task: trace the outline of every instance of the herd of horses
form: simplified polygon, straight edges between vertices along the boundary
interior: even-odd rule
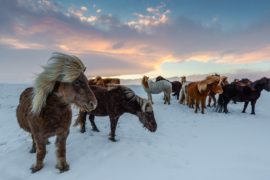
[[[221,112],[228,113],[228,104],[230,101],[237,102],[244,102],[244,106],[242,111],[244,114],[250,101],[251,105],[251,114],[255,114],[255,106],[256,102],[260,96],[262,90],[270,91],[270,78],[264,77],[260,79],[253,82],[250,80],[245,78],[240,80],[236,79],[230,83],[228,82],[227,77],[217,74],[213,74],[208,76],[204,79],[200,81],[186,81],[186,77],[184,76],[180,78],[180,81],[175,81],[171,82],[163,77],[159,76],[156,78],[156,82],[149,80],[149,77],[145,76],[142,79],[142,85],[150,100],[152,101],[151,94],[164,93],[164,104],[167,104],[167,95],[170,91],[174,93],[179,101],[179,103],[195,109],[196,114],[200,108],[202,115],[206,107],[206,99],[208,96],[208,102],[207,106],[210,107],[215,106],[217,112]],[[169,86],[166,82],[170,82],[172,84]],[[217,101],[215,95],[219,94]],[[211,104],[212,100],[214,102],[212,106]],[[171,90],[167,89],[171,88]],[[170,104],[169,100],[168,104]]]
[[[95,123],[95,116],[108,116],[110,121],[110,132],[109,139],[116,142],[115,133],[118,121],[121,115],[125,113],[129,113],[137,116],[140,123],[151,132],[157,131],[157,124],[154,117],[152,94],[164,93],[164,104],[170,104],[171,100],[171,94],[177,98],[180,104],[184,104],[191,108],[195,108],[195,113],[199,110],[204,113],[206,106],[206,98],[209,97],[208,107],[213,99],[217,112],[228,112],[227,106],[230,101],[237,102],[245,102],[243,112],[245,112],[249,102],[251,102],[252,110],[252,114],[255,114],[255,105],[257,100],[260,96],[262,90],[270,91],[270,79],[265,77],[253,82],[247,79],[236,80],[230,84],[226,77],[216,74],[207,76],[205,79],[196,82],[186,81],[186,77],[181,77],[180,81],[170,81],[160,76],[157,77],[155,82],[151,80],[146,75],[142,79],[142,86],[147,94],[148,99],[143,98],[135,94],[135,92],[129,88],[120,84],[119,78],[102,78],[99,76],[93,79],[87,80],[85,73],[86,67],[78,57],[61,53],[54,53],[41,73],[37,75],[36,79],[32,87],[27,88],[21,93],[19,103],[16,110],[17,119],[19,126],[29,133],[32,138],[32,148],[29,153],[36,153],[36,162],[31,168],[32,174],[43,168],[46,151],[46,146],[49,137],[56,136],[56,151],[57,161],[56,168],[63,172],[69,170],[69,165],[66,159],[66,143],[72,119],[72,112],[71,105],[73,104],[79,108],[79,114],[73,126],[79,125],[82,133],[86,131],[85,123],[88,114],[93,131],[100,131]],[[219,93],[218,101],[214,96]]]

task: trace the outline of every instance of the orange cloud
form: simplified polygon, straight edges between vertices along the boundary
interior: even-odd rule
[[[249,63],[254,62],[263,61],[267,60],[270,61],[270,44],[269,46],[259,49],[250,52],[239,54],[232,54],[226,55],[216,62],[238,63],[237,64],[245,63]]]
[[[3,38],[0,38],[0,44],[8,45],[9,46],[16,49],[39,49],[43,48],[43,45],[36,43],[32,43],[24,42],[18,39],[5,37],[1,37]]]

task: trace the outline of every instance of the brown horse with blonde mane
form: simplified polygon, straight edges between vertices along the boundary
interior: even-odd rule
[[[212,75],[207,77],[206,78],[206,79],[201,81],[195,82],[191,82],[187,87],[188,99],[188,103],[189,107],[193,107],[193,104],[195,104],[195,113],[197,113],[200,103],[201,105],[201,113],[204,114],[205,104],[206,98],[210,91],[220,94],[223,92],[221,85],[222,81],[225,77],[221,77],[216,75]]]
[[[17,119],[20,127],[32,135],[32,153],[36,152],[36,164],[33,165],[31,169],[33,173],[43,168],[43,163],[46,153],[46,143],[49,137],[56,135],[56,142],[55,142],[57,149],[56,153],[57,155],[57,164],[56,166],[61,172],[69,170],[69,166],[66,160],[66,142],[68,135],[72,117],[71,104],[73,104],[87,111],[91,111],[95,109],[97,105],[97,101],[92,91],[89,87],[86,76],[84,75],[85,67],[79,58],[61,53],[55,53],[50,59],[48,63],[44,68],[44,71],[37,76],[33,87],[25,89],[20,96],[19,104],[16,111]]]
[[[101,76],[97,76],[97,77],[93,79],[89,79],[89,85],[95,85],[104,87],[108,87],[110,85],[116,84],[120,84],[120,79],[118,78],[102,78]]]
[[[213,100],[213,107],[216,107],[217,103],[217,100],[215,96],[216,94],[214,91],[210,90],[208,97],[208,102],[207,106],[210,107],[211,107],[211,103]],[[221,82],[222,88],[226,85],[229,84],[227,78],[228,77],[224,77],[222,80],[222,84]],[[215,75],[220,76],[219,74],[215,74]]]

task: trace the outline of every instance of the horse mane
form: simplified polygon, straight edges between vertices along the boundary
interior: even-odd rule
[[[165,80],[170,81],[161,76],[157,76],[156,78],[156,82],[161,80]]]
[[[250,83],[250,85],[249,83],[250,87],[255,88],[255,86],[259,84],[263,81],[265,82],[268,78],[267,77],[263,77],[255,81]]]
[[[32,108],[31,110],[33,114],[39,115],[42,109],[46,104],[46,101],[48,96],[53,90],[56,82],[71,82],[78,78],[80,74],[84,72],[86,68],[85,66],[79,58],[75,56],[63,54],[63,53],[56,52],[52,54],[52,56],[48,61],[47,65],[43,66],[44,71],[40,73],[35,80],[34,84],[34,88],[32,104]]]
[[[150,105],[152,109],[151,103],[147,100],[143,98],[139,97],[141,96],[136,95],[134,91],[124,86],[121,86],[121,88],[123,92],[123,94],[124,94],[127,101],[133,103],[133,102],[137,102],[141,108],[142,111],[145,111],[146,106],[149,105]]]
[[[142,84],[145,88],[149,88],[148,81],[148,77],[147,76],[143,76],[142,80]]]
[[[211,75],[207,76],[204,80],[198,82],[197,86],[200,93],[206,90],[207,90],[207,86],[214,83],[221,83],[223,79],[222,77],[215,75]]]
[[[95,85],[97,85],[105,87],[105,84],[103,78],[101,76],[97,76],[94,80]]]

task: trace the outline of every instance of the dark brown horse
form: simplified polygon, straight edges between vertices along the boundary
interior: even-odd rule
[[[230,84],[224,86],[223,89],[224,90],[223,94],[219,95],[217,111],[219,112],[224,111],[222,112],[228,113],[228,109],[227,106],[230,100],[236,101],[239,102],[245,102],[242,112],[244,114],[249,103],[250,101],[251,103],[251,108],[252,106],[251,114],[255,114],[255,106],[256,102],[260,96],[262,90],[270,91],[270,79],[265,77],[262,78],[252,83],[244,83],[234,82]]]
[[[172,84],[172,94],[173,92],[172,96],[176,96],[177,100],[179,100],[179,96],[182,85],[181,82],[178,81],[174,81],[170,82],[170,81],[166,79],[161,76],[157,76],[159,77],[156,77],[156,82],[162,80],[166,80]]]
[[[124,86],[116,85],[111,87],[107,88],[96,86],[90,86],[94,93],[98,101],[98,107],[93,111],[89,112],[89,119],[91,123],[93,131],[99,131],[94,121],[95,116],[109,116],[111,130],[109,139],[112,141],[115,141],[115,131],[117,126],[118,120],[121,115],[125,113],[130,113],[136,115],[139,119],[143,126],[152,132],[156,132],[157,126],[155,119],[154,114],[151,103],[149,101],[138,96],[130,89]],[[74,125],[80,124],[81,132],[84,133],[85,131],[85,127],[86,117],[87,113],[81,110],[77,119]]]
[[[55,53],[44,68],[44,70],[37,78],[33,88],[28,88],[24,90],[20,96],[20,100],[16,112],[18,122],[21,128],[30,133],[32,136],[33,143],[31,152],[36,152],[36,163],[31,168],[33,173],[40,170],[43,166],[43,161],[46,154],[46,143],[48,138],[55,135],[56,136],[57,158],[57,164],[56,166],[61,172],[69,170],[69,166],[66,160],[66,140],[68,136],[72,116],[71,105],[72,103],[86,111],[92,111],[97,105],[97,101],[93,93],[89,87],[86,76],[84,75],[85,67],[79,58],[59,53]]]

